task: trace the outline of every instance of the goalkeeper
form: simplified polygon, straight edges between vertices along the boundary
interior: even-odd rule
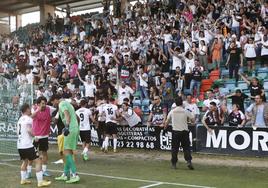
[[[76,116],[75,110],[73,106],[68,102],[63,100],[61,100],[61,97],[57,95],[53,95],[51,99],[52,104],[56,107],[58,106],[60,118],[61,118],[65,126],[63,130],[64,138],[64,158],[65,156],[64,173],[59,177],[55,178],[55,179],[60,181],[64,181],[67,183],[75,183],[79,181],[80,179],[78,175],[77,174],[77,170],[73,155],[77,147],[79,132],[79,125]],[[68,180],[69,175],[70,179]]]

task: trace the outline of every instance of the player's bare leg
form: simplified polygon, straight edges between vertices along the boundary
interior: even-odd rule
[[[30,179],[32,176],[32,167],[33,161],[28,160],[27,170],[26,179]]]
[[[83,142],[82,147],[83,145],[83,153],[82,151],[83,158],[84,160],[88,160],[88,156],[90,147],[89,143]]]
[[[112,135],[113,139],[113,150],[115,154],[117,151],[117,135],[115,134]]]
[[[47,152],[45,151],[40,152],[42,153],[42,167],[43,175],[49,177],[50,176],[47,171],[48,156]]]
[[[29,184],[32,182],[28,180],[27,179],[27,170],[28,160],[23,160],[22,164],[21,165],[21,169],[20,167],[21,171],[21,180],[20,184],[22,185]]]
[[[35,164],[36,174],[37,181],[38,183],[38,187],[46,187],[50,185],[52,183],[49,181],[43,180],[42,164],[42,161],[38,158],[34,160]]]
[[[109,141],[110,135],[106,135],[104,141],[104,152],[107,153],[108,151]]]

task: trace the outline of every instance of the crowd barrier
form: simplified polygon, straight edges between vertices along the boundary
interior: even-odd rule
[[[199,124],[196,126],[189,126],[191,147],[193,152],[223,154],[232,154],[242,156],[268,156],[268,128],[259,128],[255,131],[250,127],[240,128],[224,126],[222,127],[213,127],[213,131],[211,135],[203,125]],[[130,127],[118,126],[118,147],[125,148],[131,148],[153,150],[159,150],[170,151],[171,149],[172,131],[170,126],[165,130],[159,127],[153,127],[140,126]],[[16,140],[16,125],[14,121],[12,122],[0,122],[0,137],[2,141],[7,140]],[[92,127],[91,135],[92,141],[92,146],[98,146],[99,142],[96,127]],[[57,136],[57,127],[53,123],[51,126],[50,142],[56,142]],[[113,145],[111,141],[109,145]]]

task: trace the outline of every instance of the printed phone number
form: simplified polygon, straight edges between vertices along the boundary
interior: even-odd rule
[[[155,144],[152,142],[137,142],[129,141],[125,142],[121,141],[118,141],[117,144],[118,147],[134,148],[140,148],[153,149],[155,148]]]

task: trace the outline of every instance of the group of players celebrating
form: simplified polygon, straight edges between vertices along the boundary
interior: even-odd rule
[[[83,99],[79,101],[79,106],[72,105],[71,101],[62,98],[58,95],[53,95],[49,101],[51,106],[47,105],[47,99],[42,96],[37,99],[35,104],[32,107],[28,104],[23,104],[21,107],[22,116],[18,119],[17,130],[18,137],[17,146],[20,157],[22,161],[21,170],[21,185],[30,184],[32,164],[34,161],[36,170],[37,186],[40,187],[45,187],[50,185],[51,181],[44,180],[42,176],[50,176],[47,170],[48,155],[47,155],[51,121],[55,120],[58,127],[58,135],[57,139],[59,151],[63,158],[64,164],[63,174],[54,180],[63,181],[67,183],[75,183],[80,181],[80,178],[77,174],[77,170],[74,155],[76,151],[79,138],[79,135],[82,143],[83,149],[82,155],[84,160],[88,160],[89,156],[90,143],[91,139],[91,127],[95,124],[98,133],[99,143],[103,152],[108,152],[109,140],[111,137],[113,140],[113,151],[116,152],[117,142],[117,124],[120,119],[125,119],[129,125],[134,126],[141,123],[140,117],[129,106],[128,101],[125,101],[122,105],[122,109],[119,110],[117,105],[114,104],[114,99],[104,100],[100,100],[96,109],[94,103],[94,99]]]

